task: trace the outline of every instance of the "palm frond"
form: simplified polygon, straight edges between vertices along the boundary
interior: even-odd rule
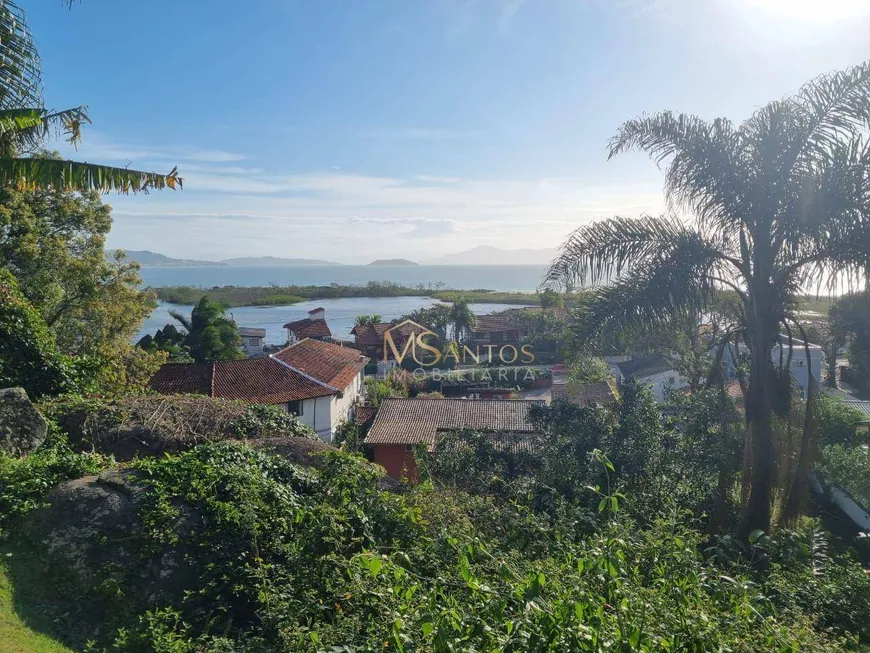
[[[179,312],[174,310],[169,311],[170,316],[177,320],[188,333],[192,331],[192,327],[191,318],[188,316],[186,316]]]
[[[703,240],[697,232],[688,229],[677,220],[667,217],[642,216],[638,219],[616,217],[578,228],[565,243],[558,258],[551,265],[541,286],[571,289],[588,285],[596,285],[612,281],[632,267],[672,255],[675,249],[688,243],[701,244],[711,252],[714,248]]]
[[[147,192],[152,189],[182,188],[182,179],[178,176],[176,167],[166,175],[128,169],[62,160],[31,158],[0,158],[0,185],[11,186],[24,190],[49,190],[115,192],[128,193]]]
[[[698,241],[686,241],[673,249],[668,256],[653,260],[634,268],[628,274],[611,285],[592,290],[579,313],[575,333],[580,343],[593,342],[604,333],[613,333],[652,330],[683,320],[695,319],[713,299],[716,291],[713,279],[717,267],[720,263],[717,253]]]
[[[52,112],[37,108],[24,108],[0,110],[0,143],[9,156],[31,151],[42,146],[46,139],[50,137],[65,136],[67,141],[75,145],[81,140],[81,124],[90,122],[86,107],[82,106],[62,111]]]
[[[0,6],[0,44],[2,44],[2,62],[0,62],[0,108],[42,106],[41,71],[41,61],[26,23],[24,11],[9,0],[4,0]]]
[[[645,152],[659,164],[670,156],[684,149],[688,143],[707,136],[708,124],[696,116],[665,111],[650,115],[645,115],[622,124],[614,137],[610,139],[608,146],[608,159],[626,151],[639,150]]]

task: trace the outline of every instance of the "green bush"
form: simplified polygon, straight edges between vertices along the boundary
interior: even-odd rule
[[[866,448],[860,446],[854,447],[849,447],[839,444],[823,447],[820,468],[828,480],[844,490],[865,507],[870,507],[870,454]]]
[[[46,496],[59,482],[98,473],[110,465],[111,459],[96,453],[75,453],[61,439],[23,458],[16,458],[0,453],[0,535],[8,534],[13,525],[17,523],[28,513],[44,504]]]

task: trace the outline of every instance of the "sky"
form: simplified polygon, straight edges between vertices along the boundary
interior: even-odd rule
[[[485,244],[503,248],[544,248],[558,246],[572,230],[595,219],[663,212],[662,173],[642,154],[627,154],[607,162],[606,144],[623,120],[664,109],[741,121],[757,107],[795,91],[811,77],[870,59],[870,0],[399,0],[151,0],[147,3],[83,0],[68,10],[60,0],[20,0],[42,57],[46,105],[58,109],[88,104],[92,120],[76,153],[59,143],[58,149],[81,160],[165,172],[177,164],[185,189],[138,196],[107,196],[115,219],[108,246],[210,260],[239,256],[305,257],[355,264],[389,256],[423,260]]]

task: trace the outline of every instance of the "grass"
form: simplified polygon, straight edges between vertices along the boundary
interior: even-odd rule
[[[800,309],[802,311],[811,311],[827,317],[835,298],[824,296],[808,295],[801,298]]]
[[[38,582],[34,582],[34,578],[20,578],[13,584],[13,573],[9,563],[12,557],[6,548],[0,547],[0,653],[71,653],[71,651],[51,637],[35,628],[42,630],[50,628],[47,617],[39,613],[35,601],[35,592],[39,591]],[[15,575],[21,575],[19,570]]]

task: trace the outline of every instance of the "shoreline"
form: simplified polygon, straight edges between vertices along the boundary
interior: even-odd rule
[[[471,303],[479,302],[512,305],[540,305],[540,298],[537,292],[517,292],[495,291],[486,289],[460,290],[444,288],[442,284],[422,284],[415,286],[405,286],[388,282],[370,282],[364,285],[340,285],[336,284],[301,286],[297,285],[283,286],[236,286],[232,285],[207,287],[185,285],[177,286],[149,287],[160,301],[182,305],[194,305],[204,296],[230,307],[287,306],[304,302],[328,299],[402,297],[424,297],[446,302],[452,302],[462,298]]]

